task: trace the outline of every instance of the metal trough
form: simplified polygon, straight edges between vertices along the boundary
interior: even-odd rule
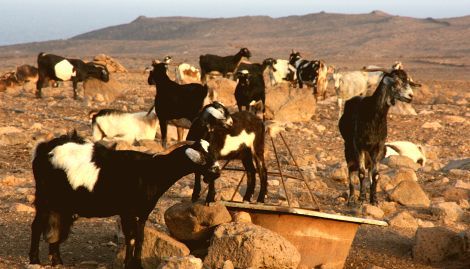
[[[250,214],[253,223],[271,230],[281,235],[289,241],[297,248],[301,255],[301,262],[298,268],[343,268],[358,227],[361,224],[366,224],[383,226],[387,226],[386,222],[382,221],[352,217],[348,216],[331,214],[310,210],[295,208],[268,205],[221,201],[229,209],[235,211],[244,211]]]

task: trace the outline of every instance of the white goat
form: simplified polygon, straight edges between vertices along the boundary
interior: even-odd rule
[[[295,80],[296,76],[296,70],[294,66],[290,65],[288,60],[276,59],[276,63],[272,66],[274,67],[269,69],[269,76],[271,84],[271,86],[274,86],[280,83],[287,81]]]
[[[334,83],[336,93],[337,97],[338,111],[338,118],[342,116],[343,110],[343,103],[353,97],[366,94],[368,87],[368,72],[359,71],[337,72],[335,71],[332,76]]]
[[[92,135],[94,141],[105,139],[124,140],[131,144],[136,140],[149,139],[154,139],[157,131],[157,118],[153,109],[150,113],[142,112],[129,113],[111,109],[104,109],[97,112],[91,112],[90,117],[92,121]]]
[[[426,160],[424,147],[422,145],[418,145],[408,141],[394,141],[385,143],[386,153],[385,157],[388,157],[392,155],[398,155],[405,156],[411,159],[415,162],[420,164],[424,168]]]

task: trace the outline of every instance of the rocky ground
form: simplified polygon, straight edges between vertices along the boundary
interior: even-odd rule
[[[416,91],[413,105],[417,115],[389,114],[389,140],[407,140],[424,145],[428,159],[424,167],[419,167],[402,159],[397,158],[381,165],[380,202],[378,207],[369,206],[350,208],[345,203],[347,188],[346,172],[344,167],[343,144],[337,128],[336,102],[331,90],[328,98],[317,105],[316,113],[310,121],[287,124],[285,137],[293,152],[324,212],[338,213],[387,220],[390,227],[360,226],[344,268],[371,268],[375,266],[387,268],[470,268],[470,253],[465,251],[444,260],[430,263],[414,258],[412,254],[415,243],[415,231],[421,227],[444,227],[456,233],[465,232],[470,236],[470,160],[470,146],[468,136],[470,132],[470,80],[452,80],[452,71],[429,74],[418,68],[414,79],[424,84],[422,89]],[[34,215],[34,185],[31,168],[31,151],[37,142],[74,128],[82,135],[91,136],[88,114],[91,109],[114,108],[131,111],[146,111],[153,102],[155,88],[147,85],[146,76],[142,70],[147,60],[131,58],[124,61],[129,73],[113,74],[114,86],[120,90],[121,96],[108,99],[85,92],[86,97],[76,100],[72,99],[71,85],[66,83],[58,88],[45,88],[43,99],[35,99],[31,85],[26,85],[26,89],[8,89],[0,94],[0,268],[22,268],[27,264],[31,221]],[[117,249],[117,243],[114,219],[79,219],[75,224],[71,236],[62,246],[65,268],[112,268]],[[167,208],[181,201],[189,201],[193,184],[190,177],[186,177],[175,184],[159,201],[149,220],[150,225],[160,226],[165,224],[163,214]],[[292,206],[313,207],[304,185],[294,180],[287,180],[288,193]],[[229,199],[242,174],[226,171],[217,183],[217,188],[220,192],[219,198]],[[278,178],[270,177],[267,203],[286,205],[287,201]],[[267,147],[266,159],[269,170],[276,170],[276,163],[270,142],[266,139]],[[279,146],[281,163],[285,169],[295,174],[286,150]],[[454,161],[468,158],[466,164],[447,169],[446,165]],[[46,261],[47,245],[41,244],[42,262]],[[415,179],[419,184],[403,183]],[[234,91],[227,86],[219,91]],[[292,89],[291,94],[295,94],[298,89]],[[82,89],[79,96],[85,96]],[[276,144],[281,145],[278,136]]]

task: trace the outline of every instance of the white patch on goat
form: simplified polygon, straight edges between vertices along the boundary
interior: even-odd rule
[[[245,69],[243,70],[241,70],[240,73],[243,74],[249,74],[249,71]]]
[[[72,70],[74,69],[74,67],[70,62],[65,59],[56,64],[54,67],[55,76],[60,79],[64,81],[66,81],[70,80],[72,76],[76,76],[76,71]]]
[[[205,110],[209,113],[215,118],[220,120],[225,119],[224,113],[217,109],[216,109],[213,107],[209,107]]]
[[[252,149],[255,137],[255,133],[247,133],[244,129],[239,135],[235,136],[227,135],[225,139],[223,148],[220,152],[221,156],[225,156],[229,154],[234,151],[237,151],[240,147],[243,144],[248,147]]]
[[[56,147],[48,154],[51,156],[50,160],[52,165],[56,168],[64,170],[67,175],[67,179],[74,190],[81,186],[82,186],[92,192],[98,178],[100,169],[92,161],[94,143],[79,144],[70,142]]]
[[[185,150],[185,154],[189,157],[189,159],[195,163],[203,165],[204,163],[204,161],[200,153],[192,148],[188,148]]]
[[[208,149],[210,145],[209,142],[208,142],[205,140],[201,139],[200,143],[203,148],[206,152],[209,152]]]

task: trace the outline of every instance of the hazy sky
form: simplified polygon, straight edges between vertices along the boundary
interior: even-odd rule
[[[0,19],[0,45],[57,39],[65,39],[84,32],[114,25],[128,23],[140,15],[151,17],[168,16],[221,17],[231,17],[247,15],[268,15],[274,17],[312,13],[323,11],[335,13],[368,13],[374,10],[381,10],[394,15],[408,16],[422,18],[430,17],[439,18],[454,17],[470,15],[470,0],[369,0],[233,0],[227,1],[217,0],[172,0],[168,1],[152,0],[134,0],[130,1],[118,0],[18,0],[11,1],[2,0],[0,4],[2,12]]]

